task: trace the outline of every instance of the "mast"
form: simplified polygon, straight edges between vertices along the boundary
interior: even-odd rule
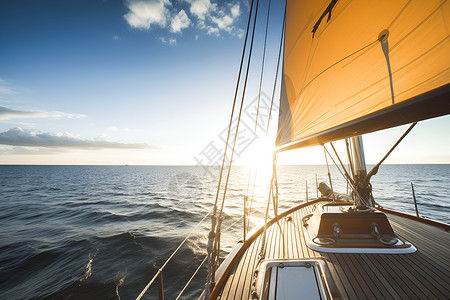
[[[370,183],[364,183],[367,176],[367,170],[364,153],[363,140],[361,135],[357,135],[359,136],[351,137],[351,144],[353,149],[352,154],[352,159],[351,163],[354,171],[354,179],[356,191],[353,192],[353,196],[355,203],[356,207],[373,207],[373,202]]]

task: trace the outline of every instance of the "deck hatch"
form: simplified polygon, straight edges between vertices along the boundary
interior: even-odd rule
[[[413,253],[417,250],[412,244],[394,233],[389,221],[384,213],[369,209],[363,211],[355,210],[352,204],[333,203],[329,203],[324,205],[319,205],[312,214],[306,215],[302,220],[302,225],[307,246],[314,251],[333,253],[355,253],[398,254],[406,254]]]
[[[253,299],[269,300],[282,299],[288,300],[289,299],[339,299],[339,293],[335,287],[334,282],[323,259],[295,259],[293,260],[267,260],[262,262],[260,266],[257,282],[257,292],[253,294]]]

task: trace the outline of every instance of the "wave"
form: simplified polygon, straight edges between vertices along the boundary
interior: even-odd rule
[[[51,166],[44,168],[22,166],[3,168],[0,174],[0,191],[4,196],[0,204],[0,219],[2,223],[2,232],[0,236],[0,299],[19,299],[26,298],[53,299],[134,299],[190,231],[212,207],[216,194],[217,182],[207,176],[190,177],[189,173],[198,174],[203,170],[193,167],[83,167]],[[416,182],[411,174],[417,174],[426,179],[416,184],[447,186],[449,167],[419,166],[388,166],[380,170],[374,181],[374,194],[383,206],[414,213],[414,207],[410,190],[410,181]],[[164,269],[165,294],[168,299],[174,299],[205,256],[205,252],[210,223],[208,217]],[[305,185],[298,182],[299,168],[294,166],[286,167],[281,166],[279,174],[280,196],[280,209],[304,201]],[[416,195],[420,214],[444,221],[448,220],[449,209],[442,200],[449,194],[444,191],[418,186]],[[242,203],[247,181],[230,183],[227,201],[224,212],[223,230],[230,225],[242,215]],[[222,234],[224,238],[221,248],[228,251],[242,235],[242,222],[238,222],[232,229]],[[206,271],[206,264],[186,291],[185,298],[197,298],[203,288]],[[255,196],[251,223],[256,224],[263,216],[267,196]],[[318,169],[326,171],[323,167],[301,168],[306,178],[313,178]],[[157,287],[152,285],[148,293],[148,298],[157,298]],[[242,179],[247,177],[248,170],[243,169]],[[345,182],[335,187],[345,190]],[[262,195],[265,190],[261,189],[254,195]]]

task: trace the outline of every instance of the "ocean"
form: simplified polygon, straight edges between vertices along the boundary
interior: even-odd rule
[[[198,222],[210,211],[216,195],[218,168],[179,166],[0,166],[0,299],[135,299],[164,262]],[[414,184],[419,213],[424,217],[446,223],[450,221],[450,165],[383,165],[372,181],[375,200],[384,207],[415,214],[410,182]],[[232,227],[223,234],[223,257],[228,253],[242,236],[243,196],[254,195],[251,228],[262,223],[264,202],[267,201],[269,172],[261,172],[254,181],[253,172],[249,182],[249,168],[233,166],[224,213],[225,217],[223,228]],[[208,217],[163,270],[165,297],[174,300],[205,256],[206,245],[210,222]],[[319,181],[328,182],[326,166],[278,166],[278,174],[280,211],[305,201],[307,185],[309,199],[316,197],[316,174]],[[182,299],[196,299],[203,289],[206,276],[206,263],[183,294]],[[337,169],[331,168],[334,190],[345,194],[347,187]],[[156,299],[157,283],[146,294],[146,299]]]

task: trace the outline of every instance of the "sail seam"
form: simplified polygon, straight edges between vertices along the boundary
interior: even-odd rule
[[[322,71],[309,81],[301,90],[296,96],[297,99],[309,85],[320,76],[327,71],[335,66],[349,58],[358,53],[368,48],[378,42],[378,39],[376,39],[376,40],[359,49],[336,62],[331,65]]]

